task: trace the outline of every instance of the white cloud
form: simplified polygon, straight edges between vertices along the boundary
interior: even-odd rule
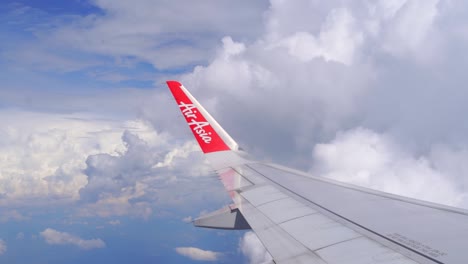
[[[1,167],[0,186],[0,193],[4,194],[4,200],[19,200],[25,198],[44,198],[48,197],[62,199],[77,199],[79,189],[86,185],[86,176],[81,172],[85,167],[85,159],[87,155],[101,151],[113,152],[119,149],[118,140],[119,132],[111,122],[97,121],[91,119],[82,119],[78,116],[54,114],[43,114],[27,112],[9,111],[0,111],[0,120],[4,125],[0,130],[2,137],[0,145],[0,163]]]
[[[174,250],[179,254],[194,260],[205,261],[218,261],[219,259],[222,255],[221,253],[205,250],[193,247],[178,247]]]
[[[302,61],[309,61],[315,58],[320,57],[329,60],[340,62],[347,65],[351,64],[356,52],[360,47],[363,41],[363,33],[356,29],[353,15],[346,9],[342,8],[332,10],[326,19],[320,32],[317,37],[307,32],[296,32],[291,36],[281,40],[276,46],[283,46],[287,48],[290,54]]]
[[[272,257],[265,248],[254,232],[249,231],[244,234],[240,241],[239,246],[240,251],[245,255],[251,264],[272,263]]]
[[[430,157],[421,156],[415,157],[388,136],[379,134],[367,129],[358,128],[345,132],[339,133],[335,139],[325,144],[317,144],[313,153],[315,167],[312,171],[313,175],[318,175],[383,191],[431,201],[454,206],[460,206],[465,194],[457,189],[456,185],[444,171],[437,167]]]
[[[207,175],[207,166],[201,161],[202,156],[193,142],[171,145],[169,140],[161,140],[164,136],[157,133],[146,135],[140,132],[136,134],[127,131],[122,135],[122,140],[126,149],[116,155],[104,153],[87,156],[85,172],[89,183],[80,190],[80,201],[84,204],[77,210],[80,216],[96,216],[105,217],[130,215],[148,219],[153,213],[154,202],[157,201],[157,206],[162,207],[174,202],[181,203],[180,197],[186,195],[182,190],[189,187],[184,187],[192,176]],[[180,191],[175,194],[173,190],[176,186]],[[177,177],[181,173],[188,176]]]
[[[0,239],[0,255],[2,255],[7,251],[7,247],[6,242],[2,239]]]
[[[328,62],[321,58],[305,62],[298,59],[283,48],[274,46],[260,41],[250,46],[246,46],[245,51],[234,54],[229,53],[231,42],[225,38],[221,50],[211,64],[205,67],[197,67],[193,72],[182,77],[183,82],[204,100],[206,108],[211,112],[217,113],[216,117],[223,125],[225,120],[238,120],[237,124],[229,123],[223,126],[244,146],[260,148],[264,152],[258,154],[274,153],[279,158],[297,157],[297,148],[309,149],[313,144],[313,134],[333,130],[344,120],[355,114],[357,99],[370,88],[371,70],[366,64],[358,67],[348,67],[342,63]],[[264,136],[267,129],[269,137]],[[296,129],[291,134],[291,127]],[[278,144],[271,144],[272,141]]]
[[[0,144],[0,193],[4,194],[3,202],[21,201],[21,199],[32,198],[44,199],[49,198],[59,200],[79,200],[79,190],[87,184],[88,180],[83,171],[86,167],[86,158],[90,155],[101,153],[115,154],[125,150],[125,147],[120,139],[122,133],[128,127],[136,133],[140,133],[142,137],[151,137],[150,133],[147,133],[143,122],[133,121],[122,124],[112,121],[108,121],[95,117],[81,116],[77,115],[47,114],[4,110],[0,112],[0,120],[4,125],[0,130],[1,137]]]
[[[389,23],[384,27],[387,27],[383,37],[384,41],[383,45],[384,49],[389,51],[398,55],[403,54],[407,55],[413,53],[418,53],[418,49],[424,48],[431,43],[427,43],[428,40],[435,41],[427,36],[434,30],[433,24],[438,14],[438,8],[439,0],[413,0],[411,1],[406,1],[402,6],[399,2],[396,6],[400,6],[400,8],[383,8],[385,10],[390,10],[386,14],[393,13],[392,19],[389,21],[383,21],[382,24]],[[383,3],[384,1],[377,3],[387,7],[389,3]],[[390,15],[384,16],[383,19]]]
[[[460,39],[451,31],[454,25],[460,25],[462,19],[451,20],[456,10],[462,10],[461,6],[441,1],[403,1],[353,2],[330,1],[326,3],[305,1],[299,2],[271,1],[269,10],[265,14],[265,29],[254,42],[247,42],[240,39],[225,37],[216,55],[208,65],[196,67],[193,72],[182,76],[182,80],[243,146],[260,156],[272,155],[277,160],[305,168],[309,160],[304,158],[317,143],[329,140],[336,132],[360,126],[377,131],[386,131],[401,140],[411,141],[414,137],[419,149],[429,149],[432,142],[446,142],[452,146],[461,142],[467,145],[468,126],[455,117],[467,108],[460,98],[466,97],[466,92],[461,88],[467,77],[456,73],[458,69],[466,67],[466,60],[456,55],[461,52]],[[234,53],[230,52],[232,46],[241,47]]]
[[[86,240],[76,236],[70,234],[65,232],[60,232],[50,228],[48,228],[43,231],[39,233],[45,240],[47,244],[56,245],[73,245],[83,249],[87,250],[106,247],[106,244],[100,239],[92,239]]]
[[[193,176],[207,175],[207,167],[201,160],[202,156],[198,152],[198,147],[192,142],[174,142],[168,133],[159,133],[147,122],[142,120],[114,121],[88,115],[72,115],[48,113],[39,113],[3,110],[0,114],[0,122],[5,124],[0,130],[0,191],[2,195],[0,201],[3,205],[44,206],[77,202],[81,205],[75,208],[75,213],[81,216],[88,217],[92,216],[107,217],[129,215],[147,219],[153,214],[154,201],[158,200],[158,207],[174,201],[181,202],[180,198],[184,193],[175,195],[167,186],[175,186],[179,182]],[[23,220],[27,218],[17,210],[5,210],[4,214],[0,217],[0,221]],[[183,171],[188,177],[177,177]]]
[[[46,206],[79,202],[80,206],[75,208],[75,213],[84,217],[94,216],[107,217],[129,215],[147,219],[153,214],[154,201],[158,199],[158,207],[176,201],[180,204],[184,192],[174,196],[167,186],[176,186],[177,182],[186,181],[188,177],[206,175],[207,167],[201,160],[202,156],[198,152],[198,146],[193,142],[176,142],[166,133],[158,133],[148,122],[141,120],[116,121],[91,115],[77,114],[38,113],[14,110],[1,110],[0,121],[4,124],[0,129],[0,204],[7,206],[18,205],[25,206]],[[28,218],[19,209],[9,210],[6,207],[0,221],[20,221]],[[182,170],[187,177],[177,177]]]

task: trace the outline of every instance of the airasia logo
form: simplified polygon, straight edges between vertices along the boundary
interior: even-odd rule
[[[195,115],[198,113],[196,106],[192,104],[185,104],[184,102],[180,102],[179,106],[181,111],[188,121],[189,121],[188,124],[190,127],[198,137],[206,143],[208,144],[212,141],[211,132],[207,132],[204,128],[204,127],[209,126],[209,123],[205,121],[206,122],[199,122],[195,120],[199,118]]]

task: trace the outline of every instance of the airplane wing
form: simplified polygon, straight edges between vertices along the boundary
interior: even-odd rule
[[[237,144],[178,81],[168,81],[167,83],[183,115],[206,157],[218,175],[233,201],[232,205],[193,221],[196,226],[225,229],[252,229],[257,235],[276,263],[365,264],[373,263],[386,264],[456,264],[468,264],[468,211],[364,188],[308,174],[278,165],[251,160],[239,149]]]

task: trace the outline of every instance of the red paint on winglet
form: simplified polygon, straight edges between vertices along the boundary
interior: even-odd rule
[[[189,98],[182,88],[181,89],[182,84],[176,81],[167,81],[167,84],[190,128],[193,134],[200,146],[203,152],[207,153],[219,151],[230,150],[230,149],[218,134],[208,122],[198,109]]]

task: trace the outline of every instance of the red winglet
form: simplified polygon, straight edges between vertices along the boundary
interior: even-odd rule
[[[198,102],[192,102],[182,87],[182,84],[176,81],[167,81],[167,84],[188,124],[193,134],[200,146],[203,152],[207,153],[219,151],[230,150],[230,149],[223,140],[213,128],[212,126],[206,119],[198,108]]]

